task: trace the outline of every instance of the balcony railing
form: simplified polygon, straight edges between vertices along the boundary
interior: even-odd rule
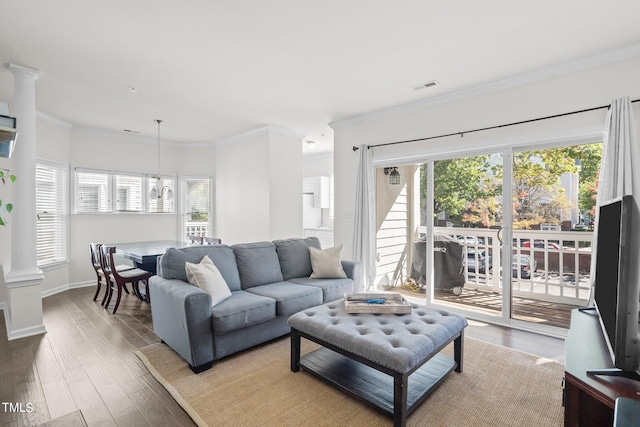
[[[209,222],[193,222],[191,221],[186,223],[185,227],[186,229],[186,236],[198,236],[205,237],[209,236]]]
[[[521,297],[577,306],[585,304],[589,298],[591,250],[593,232],[577,232],[522,230],[513,230],[512,262],[509,263],[512,267],[507,275],[512,281],[512,296]],[[503,244],[498,238],[497,230],[493,229],[459,228],[453,227],[435,227],[436,234],[448,236],[460,243],[463,247],[465,287],[501,294],[504,278],[502,268]],[[397,254],[395,273],[385,280],[393,286],[398,286],[411,275],[411,267],[407,261],[410,249],[407,244],[402,252]]]
[[[584,305],[589,299],[592,232],[514,230],[511,269],[512,295],[565,304]],[[485,268],[481,269],[481,262],[476,262],[471,269],[468,265],[464,270],[466,286],[471,286],[479,290],[486,290],[499,293],[502,291],[502,244],[497,237],[496,230],[484,229],[447,228],[437,227],[436,232],[440,234],[452,235],[463,245],[466,258],[482,256]]]

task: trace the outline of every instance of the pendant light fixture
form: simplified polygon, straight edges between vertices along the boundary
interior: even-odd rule
[[[156,119],[154,121],[156,122],[158,127],[157,146],[157,157],[158,163],[157,167],[158,175],[154,177],[156,178],[156,182],[151,190],[149,194],[149,199],[160,199],[164,197],[168,200],[173,200],[173,191],[170,187],[166,185],[161,187],[160,166],[160,125],[162,122],[162,120]]]

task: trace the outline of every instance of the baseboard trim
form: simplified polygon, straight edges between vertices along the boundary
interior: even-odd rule
[[[71,289],[95,286],[96,284],[95,280],[89,281],[77,282],[64,285],[51,289],[42,292],[42,298],[44,298],[66,291]]]
[[[44,323],[31,327],[14,330],[12,328],[10,317],[9,308],[6,302],[0,302],[0,311],[2,311],[4,315],[7,336],[9,341],[13,340],[46,333],[47,331]],[[96,285],[95,280],[94,280],[72,283],[61,286],[45,291],[41,294],[43,299],[50,296],[72,289],[94,286]]]
[[[6,302],[0,302],[0,309],[4,314],[7,335],[8,341],[10,341],[22,338],[43,334],[47,332],[46,328],[44,324],[37,325],[32,327],[14,330],[12,328],[9,312]]]
[[[39,325],[35,326],[7,332],[8,340],[10,341],[27,337],[44,334],[47,332],[46,328],[44,324]],[[9,323],[7,323],[7,327],[10,327]]]

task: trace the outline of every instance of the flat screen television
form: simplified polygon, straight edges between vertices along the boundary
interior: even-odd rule
[[[631,228],[634,221],[638,221],[638,209],[632,196],[626,196],[603,203],[599,208],[597,219],[598,223],[594,297],[595,305],[615,369],[588,371],[593,374],[621,375],[639,378],[640,372],[640,326],[639,322],[640,294],[639,278],[637,276],[637,265],[640,261],[631,257],[631,243],[636,243],[640,236],[633,236]]]

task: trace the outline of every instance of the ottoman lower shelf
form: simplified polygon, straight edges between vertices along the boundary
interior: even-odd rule
[[[363,400],[389,414],[394,415],[394,377],[326,348],[321,348],[305,355],[300,360],[300,365],[307,371],[327,381],[357,398]],[[407,414],[411,413],[415,408],[427,398],[457,365],[454,359],[441,354],[436,354],[408,377],[407,404]]]

